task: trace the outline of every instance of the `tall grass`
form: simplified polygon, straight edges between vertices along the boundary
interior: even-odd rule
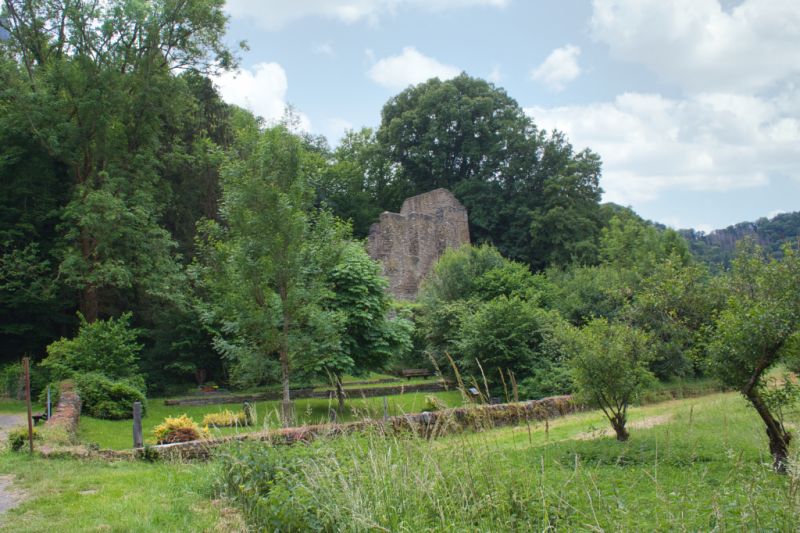
[[[528,426],[459,434],[433,441],[408,436],[394,437],[373,433],[290,448],[239,444],[224,451],[217,464],[218,491],[237,502],[254,528],[290,530],[380,531],[524,531],[565,530],[608,531],[740,529],[790,531],[800,527],[800,474],[795,467],[787,477],[772,474],[766,440],[758,420],[737,395],[725,394],[633,409],[631,423],[647,426],[650,420],[668,421],[650,428],[632,427],[630,441],[624,444],[603,436],[592,437],[592,431],[606,426],[600,413],[586,413]]]

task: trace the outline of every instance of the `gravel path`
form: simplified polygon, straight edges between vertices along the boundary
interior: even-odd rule
[[[23,497],[23,493],[12,488],[13,480],[13,476],[9,475],[0,475],[0,514],[1,514],[19,504]],[[25,416],[17,414],[0,414],[0,446],[5,446],[7,433],[14,428],[25,424]]]

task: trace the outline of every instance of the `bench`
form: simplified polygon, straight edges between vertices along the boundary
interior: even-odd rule
[[[399,373],[401,377],[405,377],[409,380],[414,377],[422,377],[426,378],[433,375],[433,371],[426,369],[402,369]]]
[[[48,418],[46,413],[39,413],[35,414],[32,414],[31,417],[34,425],[35,425],[41,420],[47,420],[47,417]]]

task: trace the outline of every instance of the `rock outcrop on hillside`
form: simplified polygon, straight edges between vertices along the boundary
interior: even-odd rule
[[[436,190],[406,199],[399,213],[384,212],[377,223],[370,228],[368,250],[371,257],[382,262],[384,275],[388,278],[391,292],[397,299],[414,300],[422,283],[436,261],[447,248],[456,248],[470,242],[467,209],[445,188]]]

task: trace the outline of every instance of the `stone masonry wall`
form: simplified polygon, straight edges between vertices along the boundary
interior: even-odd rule
[[[436,261],[447,248],[454,248],[470,243],[467,210],[447,189],[437,189],[430,192],[406,199],[399,213],[382,212],[378,223],[371,226],[368,243],[368,250],[371,257],[382,262],[384,275],[388,278],[390,291],[397,299],[414,300],[422,283]]]
[[[59,400],[57,405],[50,418],[46,423],[46,427],[59,428],[64,429],[70,438],[74,439],[77,433],[81,409],[81,400],[75,389],[74,383],[68,380],[61,382]]]

